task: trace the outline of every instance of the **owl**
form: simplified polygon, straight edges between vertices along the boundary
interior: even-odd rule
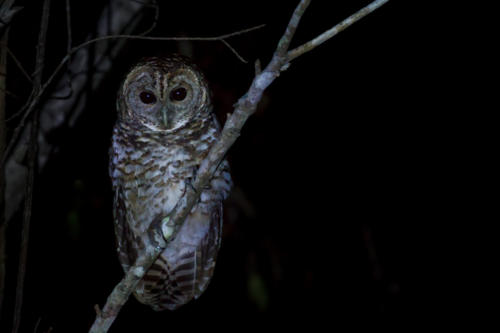
[[[114,195],[114,222],[118,256],[125,273],[140,254],[154,245],[147,232],[150,225],[167,217],[195,178],[199,166],[220,135],[220,128],[212,111],[211,96],[207,81],[199,70],[186,58],[180,56],[146,58],[132,68],[121,85],[117,99],[118,116],[113,131],[110,153],[110,173]],[[167,309],[172,310],[200,296],[207,287],[212,277],[221,240],[223,200],[227,197],[232,184],[227,161],[222,160],[208,186],[199,190],[199,199],[181,226],[178,232],[146,273],[134,292],[135,298],[157,311]]]

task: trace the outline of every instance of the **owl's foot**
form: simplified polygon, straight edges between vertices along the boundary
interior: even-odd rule
[[[163,236],[167,242],[172,236],[174,231],[174,227],[173,223],[170,222],[170,217],[165,217],[161,222],[161,228]]]
[[[192,178],[187,178],[185,181],[186,186],[191,188],[195,193],[198,193],[197,189],[194,186],[192,182]]]
[[[165,217],[158,215],[153,221],[149,227],[147,232],[152,243],[154,247],[164,247],[168,241],[172,240],[175,229],[174,223],[169,216]]]
[[[187,178],[185,181],[186,186],[190,187],[194,192],[198,194],[199,192],[195,187],[193,184],[192,179],[193,178]],[[208,184],[204,186],[202,190],[209,190],[211,189],[211,185],[209,184]]]

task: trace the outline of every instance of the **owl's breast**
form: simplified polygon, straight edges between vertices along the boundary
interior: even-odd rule
[[[129,219],[137,228],[136,232],[144,232],[152,221],[159,215],[166,215],[172,210],[184,194],[186,185],[193,177],[196,170],[197,162],[187,150],[180,147],[170,147],[159,146],[145,151],[131,151],[128,155],[127,163],[117,163],[126,167],[117,168],[115,175],[121,179],[122,188],[128,205],[127,210],[131,215]]]

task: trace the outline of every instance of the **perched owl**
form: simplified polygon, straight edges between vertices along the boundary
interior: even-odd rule
[[[133,67],[126,77],[119,91],[117,100],[118,116],[114,127],[110,152],[110,173],[114,195],[114,217],[118,256],[125,272],[133,265],[139,253],[145,250],[151,241],[147,234],[148,228],[152,222],[161,220],[169,214],[194,179],[199,166],[219,136],[220,129],[212,111],[209,87],[202,73],[184,57],[173,56],[162,58],[147,58]],[[219,166],[209,185],[201,190],[200,198],[180,228],[178,234],[171,240],[136,288],[134,295],[140,302],[150,305],[154,310],[175,309],[201,295],[206,288],[212,276],[221,240],[222,218],[222,202],[228,195],[231,185],[228,163],[224,160]]]

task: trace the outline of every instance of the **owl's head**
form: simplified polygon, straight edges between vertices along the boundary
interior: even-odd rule
[[[160,58],[147,58],[135,65],[126,77],[120,89],[117,103],[121,119],[125,119],[140,123],[151,130],[156,131],[171,131],[179,128],[196,118],[208,112],[208,105],[210,105],[210,95],[207,83],[202,73],[186,58],[178,56]]]

